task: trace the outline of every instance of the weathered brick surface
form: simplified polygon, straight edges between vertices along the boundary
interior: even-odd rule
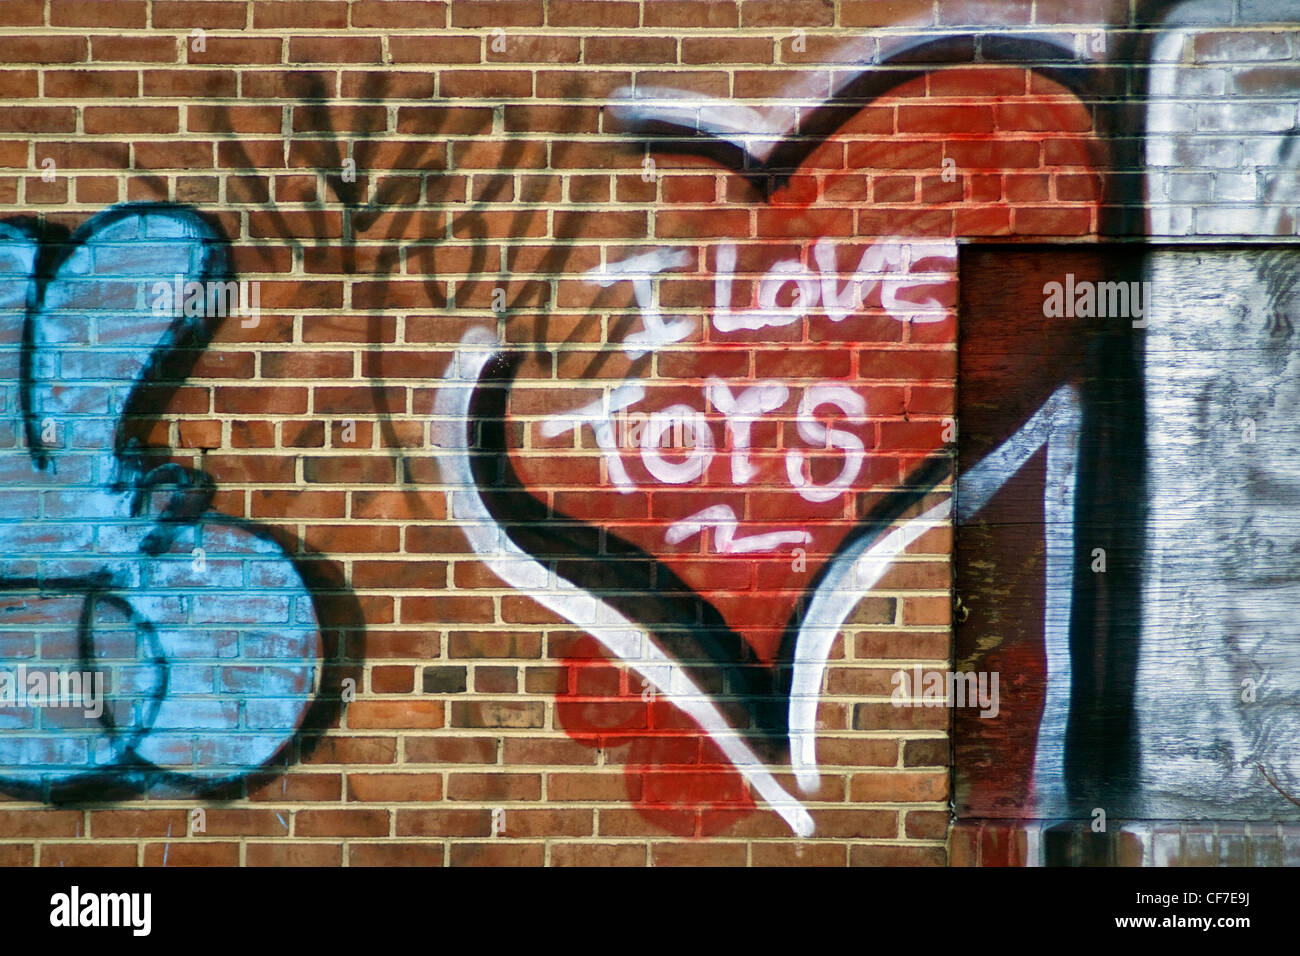
[[[467,519],[447,496],[444,394],[453,390],[467,331],[486,331],[528,353],[497,421],[528,506],[602,527],[659,562],[624,562],[622,583],[601,580],[605,543],[590,557],[592,586],[701,593],[761,658],[772,658],[802,591],[870,506],[895,495],[929,454],[946,455],[956,402],[956,242],[1289,236],[1298,224],[1294,161],[1270,151],[1267,132],[1293,128],[1300,32],[1234,24],[1169,34],[1129,21],[1128,3],[589,0],[585,2],[42,2],[0,3],[0,218],[38,216],[51,236],[120,201],[189,204],[229,242],[232,269],[260,285],[260,322],[224,321],[187,381],[144,415],[140,433],[216,483],[215,509],[262,524],[289,554],[320,569],[316,606],[328,609],[322,684],[352,679],[356,698],[296,736],[277,762],[239,783],[232,803],[168,797],[58,810],[17,800],[0,813],[0,863],[7,865],[1011,865],[1046,851],[1046,826],[964,822],[949,832],[949,711],[891,705],[892,677],[901,667],[950,668],[952,530],[941,513],[849,613],[832,647],[815,715],[820,782],[800,791],[786,755],[769,763],[776,785],[804,800],[817,830],[800,840],[687,716],[644,692],[648,684],[554,609],[555,575],[510,583],[466,542]],[[717,480],[654,483],[701,447],[680,442],[658,459],[643,445],[624,490],[590,427],[548,433],[544,421],[605,397],[623,380],[643,381],[657,409],[700,404],[713,375],[740,389],[779,381],[795,396],[814,383],[848,383],[866,397],[865,460],[850,502],[808,509],[786,477],[790,450],[808,445],[809,483],[832,481],[843,445],[801,434],[793,404],[752,430],[758,481],[742,489],[726,476],[735,439],[716,412],[707,426]],[[646,282],[664,316],[706,318],[721,306],[793,309],[783,259],[813,275],[815,242],[833,240],[831,268],[849,272],[871,243],[902,237],[927,267],[928,318],[893,321],[904,282],[877,280],[857,319],[774,324],[737,342],[688,334],[641,359],[621,348],[647,312],[633,281],[592,282],[588,273],[658,250],[690,260]],[[1174,823],[1168,831],[1125,824],[1102,843],[1072,832],[1049,837],[1064,860],[1114,863],[1295,862],[1298,842],[1289,828],[1237,833]],[[669,548],[667,525],[718,501],[742,518],[814,529],[799,572],[788,546],[751,563],[720,560],[717,527]],[[637,102],[688,129],[720,123],[757,157],[787,129],[818,144],[767,171],[678,148],[637,128]],[[1149,178],[1125,123],[1152,44],[1160,56],[1192,54],[1158,114],[1164,137]],[[878,64],[898,80],[848,97],[850,118],[827,132],[816,109]],[[949,500],[947,473],[893,523]],[[729,303],[716,298],[725,247],[736,261]],[[254,587],[244,600],[256,620],[274,599]],[[701,669],[703,688],[726,700],[721,674]],[[1030,68],[1049,49],[1060,70]],[[1254,96],[1247,107],[1223,98],[1236,89]]]

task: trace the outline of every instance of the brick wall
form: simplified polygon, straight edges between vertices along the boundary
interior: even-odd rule
[[[1161,22],[1170,5],[1035,3],[599,0],[580,2],[224,2],[0,2],[0,187],[6,487],[0,663],[103,666],[115,691],[109,723],[0,708],[0,861],[10,865],[947,864],[952,767],[949,708],[894,705],[898,671],[952,669],[953,462],[958,404],[959,246],[992,241],[1085,246],[1152,235],[1216,243],[1295,236],[1295,154],[1274,139],[1294,127],[1298,34],[1244,0]],[[158,310],[156,285],[175,279],[252,282],[257,315]]]

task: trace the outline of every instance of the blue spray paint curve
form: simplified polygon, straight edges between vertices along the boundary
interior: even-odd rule
[[[54,802],[87,794],[103,797],[132,791],[179,795],[219,791],[266,764],[283,762],[321,694],[324,649],[318,612],[300,569],[264,529],[210,510],[214,486],[207,474],[158,459],[130,435],[128,420],[147,413],[145,401],[160,403],[189,372],[222,317],[191,309],[154,309],[156,283],[229,281],[223,242],[212,228],[190,209],[166,204],[126,204],[97,214],[62,244],[41,243],[25,223],[0,223],[0,641],[0,668],[14,685],[35,671],[102,673],[103,708],[40,706],[17,685],[17,697],[0,698],[0,789]]]

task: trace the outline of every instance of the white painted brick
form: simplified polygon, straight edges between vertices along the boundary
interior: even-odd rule
[[[1202,103],[1197,106],[1197,129],[1205,131],[1244,132],[1287,131],[1295,126],[1296,108],[1295,103],[1285,103],[1250,101],[1236,101],[1229,103]]]
[[[1195,213],[1195,232],[1199,235],[1272,235],[1275,231],[1275,226],[1270,225],[1270,220],[1276,218],[1268,215],[1268,210],[1250,206],[1216,206],[1196,208]]]
[[[1214,174],[1214,189],[1213,196],[1216,201],[1254,201],[1258,194],[1258,188],[1257,179],[1253,171],[1239,173],[1221,172]]]
[[[1193,206],[1177,206],[1161,205],[1150,208],[1148,230],[1149,234],[1155,236],[1186,236],[1192,234]]]
[[[1177,70],[1174,82],[1174,95],[1181,97],[1203,97],[1224,95],[1226,86],[1226,73],[1223,69],[1198,67]]]
[[[1291,56],[1293,34],[1286,32],[1250,30],[1244,31],[1201,33],[1196,39],[1196,62],[1231,62],[1285,60]]]
[[[1197,129],[1196,104],[1189,102],[1174,102],[1162,101],[1150,110],[1147,117],[1147,128],[1149,132],[1156,133],[1179,132],[1190,132]]]
[[[1167,176],[1165,196],[1170,200],[1177,202],[1209,202],[1213,185],[1213,174],[1207,172],[1187,173],[1174,172]]]
[[[1179,136],[1166,139],[1170,144],[1166,159],[1152,159],[1151,155],[1158,152],[1157,144],[1165,142],[1165,138],[1152,138],[1148,156],[1152,165],[1191,168],[1202,167],[1228,169],[1241,167],[1241,152],[1238,140],[1204,136]]]
[[[1293,170],[1267,174],[1264,178],[1264,194],[1268,200],[1277,203],[1295,202],[1300,201],[1300,170]]]
[[[1258,167],[1279,167],[1294,165],[1283,161],[1283,153],[1290,136],[1275,134],[1267,137],[1245,137],[1241,139],[1243,165]]]

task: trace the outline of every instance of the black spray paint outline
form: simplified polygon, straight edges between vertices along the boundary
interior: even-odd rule
[[[115,491],[135,487],[137,518],[147,495],[157,487],[175,483],[180,490],[155,519],[156,528],[142,543],[142,553],[155,556],[167,550],[181,524],[226,526],[275,545],[294,569],[311,599],[322,653],[312,666],[319,672],[318,691],[303,711],[297,726],[262,764],[219,776],[200,775],[162,768],[133,752],[148,732],[149,720],[122,750],[126,758],[66,781],[32,783],[7,780],[0,782],[0,791],[57,805],[113,802],[139,795],[201,797],[219,800],[236,799],[262,784],[266,768],[290,763],[296,751],[303,757],[318,741],[309,732],[335,724],[345,702],[340,679],[338,694],[328,692],[331,679],[346,672],[342,660],[332,661],[327,633],[360,619],[358,606],[346,590],[340,592],[314,554],[293,546],[254,520],[206,511],[215,487],[206,474],[170,462],[146,471],[145,455],[171,452],[170,448],[144,448],[128,433],[141,421],[155,420],[190,373],[218,324],[205,315],[195,322],[181,312],[154,346],[132,384],[118,417],[114,454],[126,467]],[[124,218],[157,214],[189,216],[207,234],[197,237],[206,254],[196,274],[202,283],[232,281],[224,239],[215,221],[188,205],[165,202],[135,202],[113,205],[89,218],[74,232],[22,216],[0,221],[0,225],[31,242],[36,250],[35,268],[28,282],[20,364],[19,391],[29,456],[40,471],[49,467],[32,404],[33,319],[43,306],[45,293],[63,263],[100,230]],[[101,601],[123,605],[106,579],[94,575],[68,577],[4,578],[4,593],[31,591],[35,595],[82,594],[83,604],[76,630],[81,670],[94,671],[92,611]],[[164,663],[161,682],[147,699],[154,716],[166,697],[169,684]],[[110,707],[98,719],[110,735],[116,730]],[[332,590],[328,604],[320,596]]]
[[[853,547],[875,542],[890,525],[937,488],[953,469],[949,451],[919,462],[909,482],[877,505],[820,568],[785,627],[776,665],[756,679],[746,643],[721,623],[721,614],[695,592],[691,601],[667,600],[654,588],[636,587],[637,568],[651,567],[655,580],[681,584],[666,566],[611,532],[553,511],[522,489],[510,463],[504,424],[505,394],[525,354],[515,351],[498,357],[486,366],[469,416],[470,442],[476,425],[481,427],[480,446],[490,457],[474,457],[472,468],[486,507],[513,543],[579,588],[603,598],[671,646],[678,634],[688,635],[688,649],[708,666],[726,673],[731,690],[739,684],[738,705],[746,719],[742,728],[757,736],[771,759],[791,751],[788,705],[794,650],[803,609],[840,556]],[[955,34],[943,37],[915,39],[879,64],[909,69],[865,69],[779,144],[765,161],[723,138],[655,119],[630,123],[627,131],[645,136],[644,150],[703,155],[746,177],[769,195],[781,185],[811,151],[873,99],[938,67],[983,62],[1013,65],[1055,80],[1083,100],[1109,91],[1096,89],[1096,68],[1068,69],[1060,65],[1076,59],[1072,52],[1040,38],[985,34]],[[1105,106],[1096,106],[1094,127],[1101,143],[1109,145],[1117,119]],[[1093,424],[1091,446],[1097,445],[1097,396],[1083,395],[1084,430]],[[670,612],[675,630],[669,634],[649,622],[663,619],[643,614],[647,605]],[[595,570],[611,582],[561,571],[567,560],[575,570]],[[604,348],[588,365],[588,373],[598,368],[612,351]],[[1072,693],[1070,727],[1082,724]],[[1092,623],[1079,603],[1074,603],[1074,616]],[[596,543],[576,541],[572,527]],[[1123,205],[1102,206],[1113,216]],[[1128,350],[1129,340],[1119,341],[1120,354]],[[610,545],[626,558],[611,558]]]

